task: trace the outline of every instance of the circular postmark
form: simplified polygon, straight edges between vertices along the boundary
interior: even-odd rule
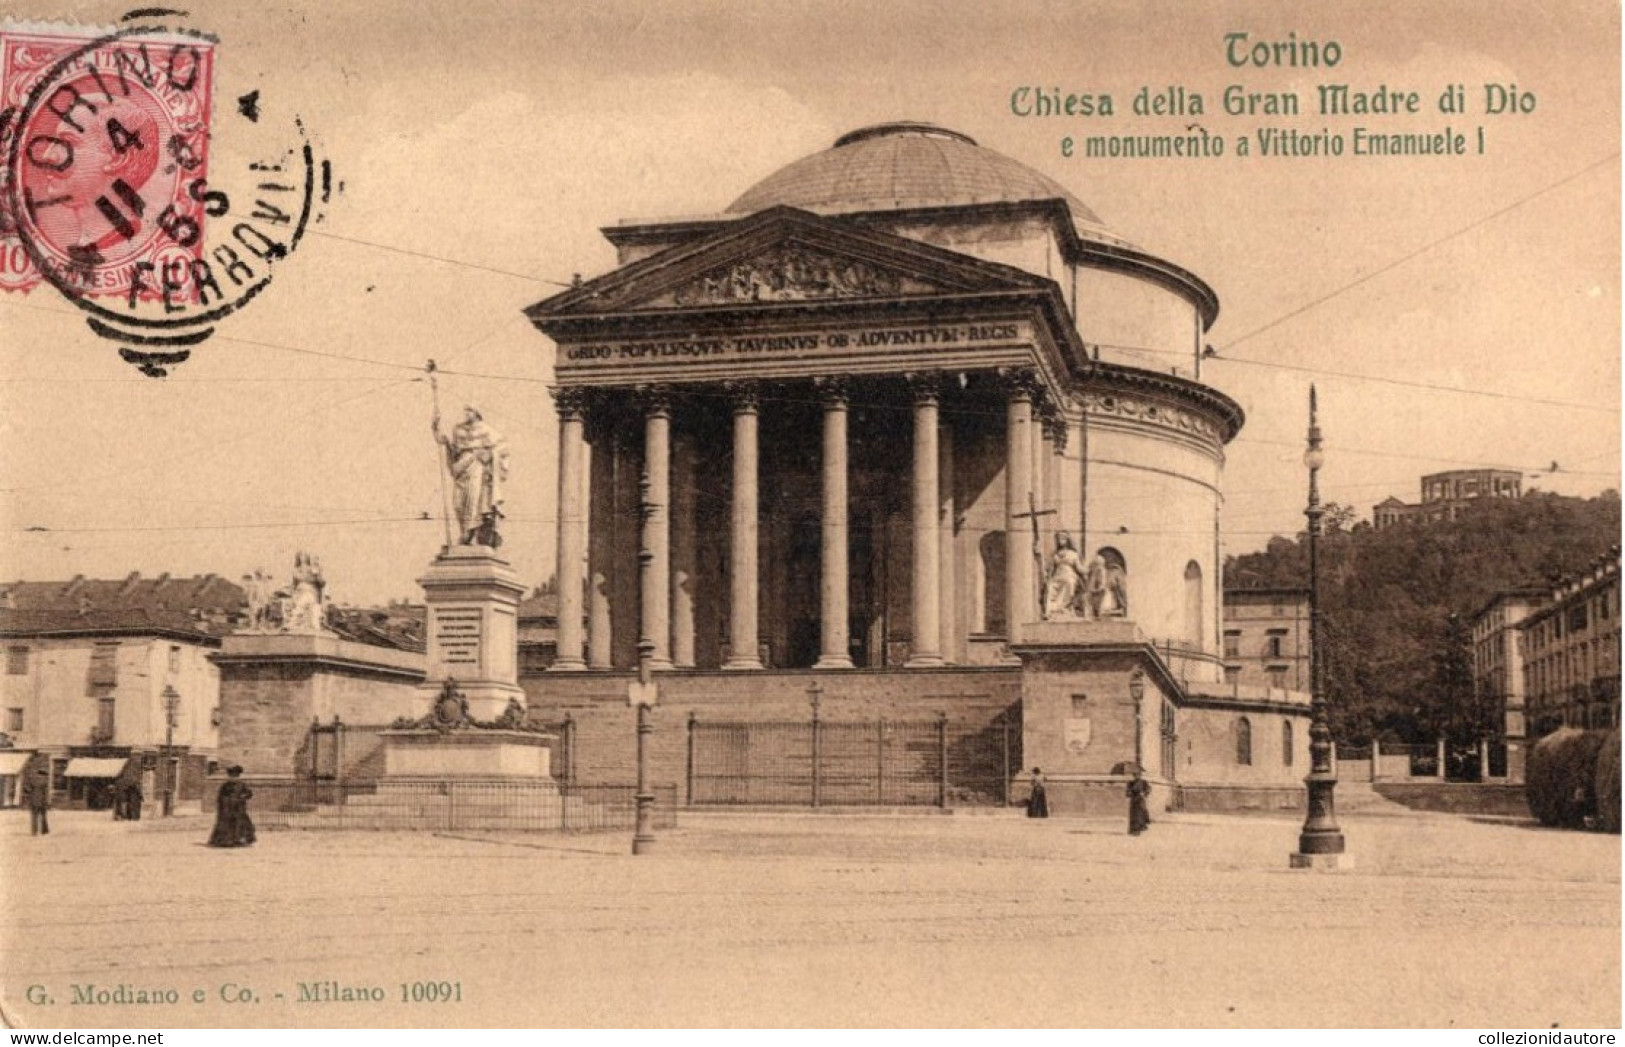
[[[214,93],[217,38],[200,30],[137,19],[138,23],[94,35],[77,28],[8,29],[0,34],[0,142],[5,152],[0,184],[0,288],[16,291],[47,283],[86,314],[91,330],[121,344],[120,354],[150,375],[161,376],[211,334],[216,324],[254,300],[272,281],[277,266],[291,256],[334,192],[331,164],[318,153],[299,116],[278,118],[256,91],[239,99],[228,130],[217,126]],[[216,154],[222,138],[231,147],[226,164]]]

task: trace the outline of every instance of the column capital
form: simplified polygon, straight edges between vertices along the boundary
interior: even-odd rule
[[[917,405],[932,405],[939,404],[949,385],[949,380],[945,373],[937,371],[905,373],[904,378],[908,386],[913,403]]]
[[[843,375],[815,376],[813,383],[816,394],[821,404],[826,408],[847,406],[852,390],[852,383],[849,377]]]
[[[582,387],[570,387],[552,386],[549,390],[553,397],[561,420],[584,420],[591,398],[591,391]]]
[[[730,380],[722,383],[723,392],[731,402],[735,413],[755,413],[759,411],[764,393],[763,383],[755,380]]]
[[[1043,393],[1043,386],[1036,369],[1025,367],[1000,367],[995,372],[997,381],[1011,400],[1025,399],[1032,403],[1040,399]]]
[[[673,385],[661,383],[638,384],[633,389],[633,400],[646,415],[671,415],[676,394]]]

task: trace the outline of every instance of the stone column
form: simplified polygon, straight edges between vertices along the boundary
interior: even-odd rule
[[[697,563],[697,491],[695,475],[695,442],[691,434],[680,430],[676,438],[673,463],[672,500],[672,564],[673,580],[671,614],[671,659],[676,668],[693,668],[695,664],[695,595]]]
[[[941,596],[939,626],[941,633],[941,649],[945,663],[956,663],[959,655],[959,628],[956,541],[956,512],[954,458],[954,435],[952,426],[945,417],[939,431],[939,475],[940,493],[938,522],[939,540],[939,583]]]
[[[671,406],[669,389],[655,387],[643,391],[642,399],[645,421],[644,473],[647,484],[643,509],[644,545],[650,555],[649,568],[642,572],[640,634],[652,642],[651,667],[656,670],[669,670],[672,666],[670,650],[671,572],[670,528],[671,498]]]
[[[905,664],[911,668],[942,665],[940,618],[940,551],[938,522],[940,510],[939,454],[938,439],[941,380],[939,375],[909,375],[913,406],[913,433],[912,636],[911,656]]]
[[[734,388],[730,608],[730,657],[722,668],[738,670],[761,669],[758,633],[759,562],[758,557],[758,431],[760,394],[754,386],[742,383]]]
[[[559,418],[559,486],[558,490],[556,588],[558,596],[557,653],[552,669],[560,671],[577,671],[586,669],[583,652],[586,516],[584,474],[584,425],[585,395],[581,389],[559,389],[554,392]]]
[[[1031,520],[1017,514],[1028,513],[1032,486],[1033,401],[1036,393],[1036,377],[1027,371],[1013,371],[1004,375],[1007,400],[1006,529],[1006,636],[1009,643],[1020,642],[1021,624],[1037,615],[1036,589],[1031,552]]]
[[[613,668],[613,622],[611,592],[613,584],[614,528],[614,470],[615,454],[612,431],[607,419],[595,410],[592,422],[592,441],[590,451],[589,509],[591,526],[588,531],[587,660],[589,669],[604,670]]]
[[[823,406],[822,509],[820,593],[820,655],[814,667],[820,669],[853,669],[850,656],[848,446],[848,391],[844,380],[820,378],[817,382]]]

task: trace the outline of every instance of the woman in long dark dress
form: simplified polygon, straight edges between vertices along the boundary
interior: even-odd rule
[[[1137,773],[1127,787],[1129,802],[1129,831],[1131,835],[1140,835],[1150,824],[1147,798],[1151,790],[1148,782]]]
[[[1028,803],[1027,816],[1033,818],[1047,818],[1049,814],[1045,781],[1039,768],[1035,767],[1032,772],[1031,789]]]
[[[220,788],[217,797],[217,816],[215,826],[207,845],[214,847],[233,847],[248,846],[254,843],[256,838],[253,825],[248,815],[247,805],[253,791],[240,779],[243,772],[241,766],[232,766],[227,771],[228,779]]]

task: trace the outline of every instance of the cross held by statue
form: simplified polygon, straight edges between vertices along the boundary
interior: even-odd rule
[[[1045,605],[1044,594],[1044,559],[1038,517],[1058,514],[1058,509],[1038,509],[1034,493],[1029,489],[1028,494],[1029,508],[1027,512],[1021,512],[1013,514],[1014,519],[1030,519],[1032,535],[1032,551],[1036,568],[1035,576],[1037,605],[1041,618],[1044,614]]]

